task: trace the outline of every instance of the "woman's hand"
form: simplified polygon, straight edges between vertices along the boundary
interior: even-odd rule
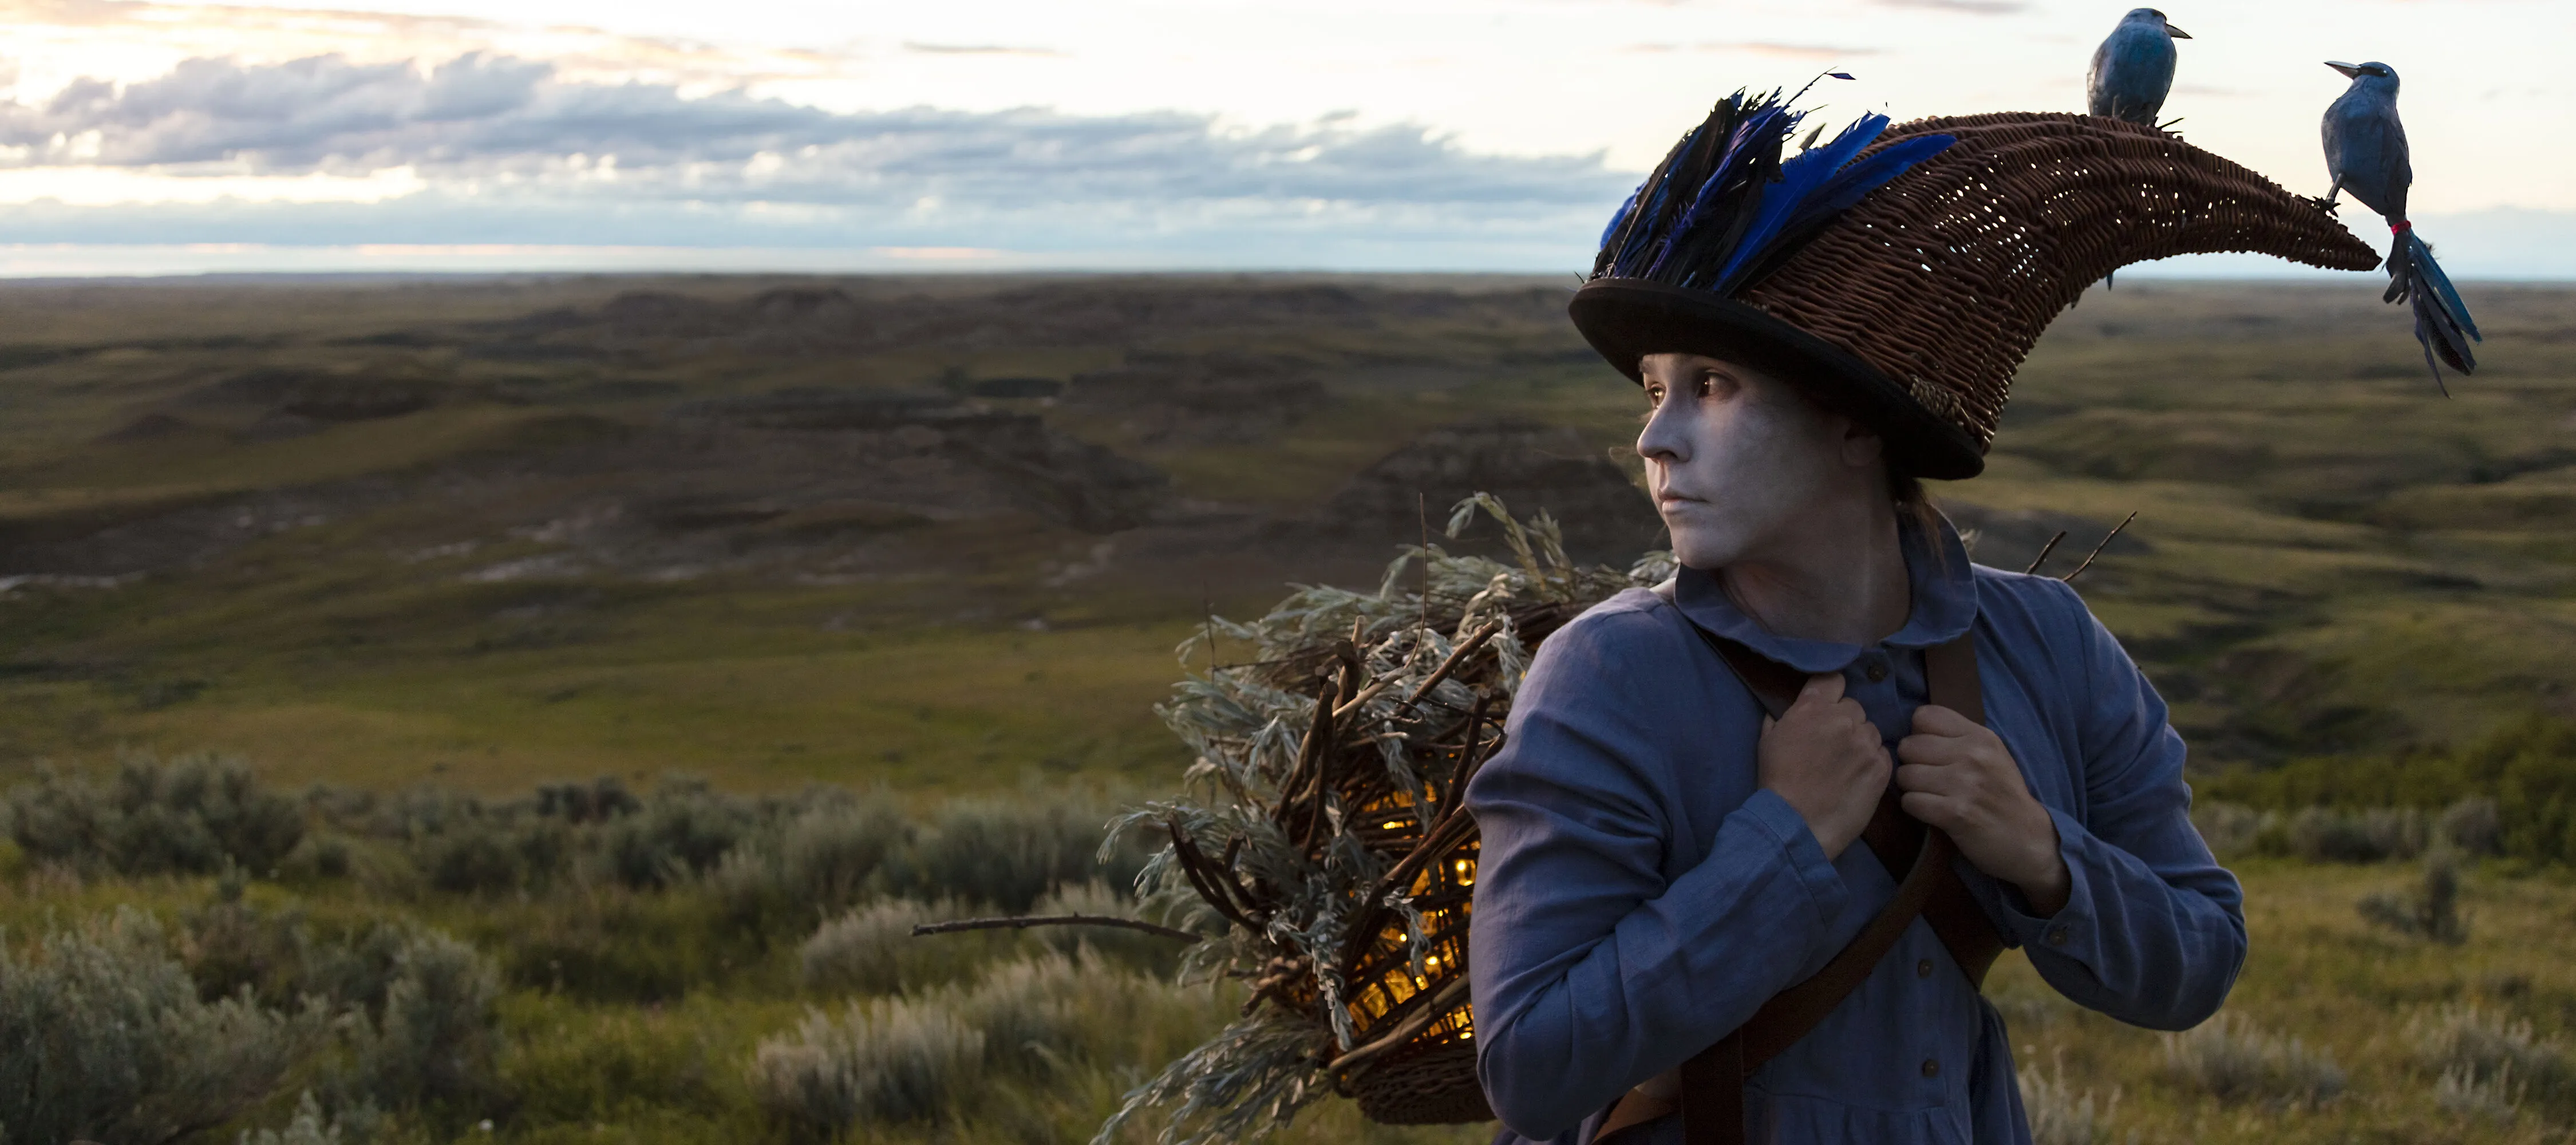
[[[1885,790],[1892,765],[1879,733],[1857,701],[1844,696],[1844,680],[1838,673],[1811,676],[1790,708],[1776,721],[1766,718],[1757,753],[1759,786],[1776,792],[1802,816],[1829,859],[1838,857],[1863,830]]]
[[[1927,704],[1915,711],[1914,733],[1898,743],[1896,777],[1905,811],[1928,825],[1947,832],[1970,861],[1987,874],[2020,887],[2036,913],[2045,918],[2064,908],[2070,882],[2053,819],[2030,791],[2010,751],[1992,731],[1947,708]]]

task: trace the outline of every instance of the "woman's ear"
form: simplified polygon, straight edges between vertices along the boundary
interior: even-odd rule
[[[1841,437],[1841,457],[1846,466],[1864,468],[1879,462],[1884,454],[1884,442],[1880,435],[1856,419],[1843,415],[1843,431]]]

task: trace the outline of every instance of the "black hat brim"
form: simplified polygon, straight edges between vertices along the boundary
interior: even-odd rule
[[[1576,291],[1568,309],[1573,322],[1592,347],[1625,376],[1642,384],[1641,359],[1653,353],[1692,353],[1744,363],[1797,386],[1820,404],[1862,422],[1880,435],[1891,463],[1904,473],[1925,479],[1956,480],[1977,476],[1984,467],[1983,451],[1967,431],[1934,414],[1882,373],[1849,352],[1750,305],[1701,291],[1636,279],[1605,278],[1588,282]]]

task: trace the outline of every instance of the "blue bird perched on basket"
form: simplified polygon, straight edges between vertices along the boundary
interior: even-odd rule
[[[2164,13],[2151,7],[2130,10],[2096,50],[2087,75],[2088,113],[2153,127],[2170,90],[2178,56],[2173,40],[2193,37],[2169,23]]]
[[[2339,194],[2347,192],[2386,221],[2394,238],[2385,266],[2391,280],[2383,301],[2410,301],[2417,335],[2437,385],[2448,395],[2436,359],[2464,375],[2472,374],[2476,364],[2468,343],[2483,340],[2464,303],[2405,214],[2412,175],[2408,143],[2396,106],[2400,79],[2389,65],[2374,61],[2357,65],[2330,61],[2325,64],[2353,80],[2347,90],[2328,107],[2322,122],[2323,145],[2333,185],[2323,204],[2331,210]]]

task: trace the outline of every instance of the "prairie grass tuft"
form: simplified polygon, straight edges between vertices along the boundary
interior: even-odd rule
[[[2116,1112],[2121,1097],[2117,1089],[2097,1111],[2094,1093],[2089,1089],[2079,1093],[2066,1081],[2062,1053],[2056,1062],[2053,1073],[2027,1066],[2016,1071],[2033,1145],[2095,1145],[2109,1138],[2108,1122]]]
[[[2532,1024],[2467,1003],[2417,1013],[2406,1025],[2407,1040],[2412,1043],[2417,1065],[2437,1077],[2437,1096],[2444,1107],[2455,1111],[2511,1114],[2527,1098],[2558,1112],[2576,1104],[2576,1065],[2558,1040],[2536,1037]]]
[[[2327,1051],[2308,1049],[2299,1038],[2273,1036],[2251,1021],[2223,1013],[2192,1030],[2164,1035],[2164,1057],[2167,1074],[2226,1103],[2260,1103],[2273,1106],[2319,1107],[2335,1099],[2345,1089],[2346,1077]]]
[[[2453,1068],[2443,1072],[2436,1082],[2435,1101],[2442,1109],[2466,1117],[2481,1117],[2500,1122],[2510,1123],[2518,1117],[2525,1087],[2512,1077],[2509,1069],[2484,1078],[2465,1068]]]

